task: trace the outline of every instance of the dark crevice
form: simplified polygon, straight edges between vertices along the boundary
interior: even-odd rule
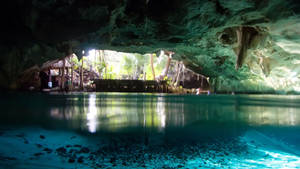
[[[223,7],[220,3],[219,0],[210,0],[215,3],[216,12],[222,15],[228,15],[229,14],[229,10],[228,9]]]

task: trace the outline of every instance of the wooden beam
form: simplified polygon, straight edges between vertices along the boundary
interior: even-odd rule
[[[150,62],[152,71],[153,79],[154,81],[155,79],[155,71],[153,63],[153,55],[155,54],[151,54],[151,64]]]
[[[164,79],[167,75],[169,70],[169,68],[172,58],[172,54],[174,53],[168,53],[168,59],[166,64],[166,68],[164,69],[166,69],[164,73],[163,77]]]
[[[71,87],[73,90],[73,77],[74,79],[73,75],[74,77],[73,73],[74,75],[73,67],[71,67]]]
[[[66,64],[65,59],[64,57],[63,62],[62,72],[61,79],[61,89],[63,90],[65,87],[65,62]]]
[[[51,72],[51,68],[49,68],[48,73],[48,78],[49,76],[48,82],[51,82],[51,86],[52,84],[51,88],[53,86],[52,81]],[[50,88],[49,85],[48,87]]]
[[[80,87],[82,91],[83,89],[83,65],[84,61],[83,63],[83,58],[82,56],[82,61],[80,69]]]

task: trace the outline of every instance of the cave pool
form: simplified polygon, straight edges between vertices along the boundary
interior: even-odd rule
[[[1,111],[0,116],[0,168],[119,168],[300,168],[300,96],[288,95],[184,95],[133,93],[71,93],[67,94],[17,93],[5,93],[0,96]]]

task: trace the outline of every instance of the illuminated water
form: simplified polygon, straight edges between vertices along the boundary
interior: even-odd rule
[[[87,94],[6,94],[1,96],[0,131],[0,168],[35,168],[55,168],[59,167],[66,168],[82,167],[87,168],[105,168],[109,167],[118,168],[200,168],[204,167],[211,168],[295,168],[300,167],[300,96],[258,95],[232,95],[186,96],[151,94],[89,93]],[[61,154],[55,150],[60,147],[65,147],[68,151],[67,145],[76,144],[89,147],[90,152],[82,155],[84,159],[83,163],[76,162],[80,152],[71,152],[67,154]],[[50,149],[54,152],[35,155],[41,150],[35,147],[39,144]],[[69,158],[74,158],[75,162],[68,162]],[[45,166],[45,160],[52,164]],[[31,161],[25,163],[25,159]]]

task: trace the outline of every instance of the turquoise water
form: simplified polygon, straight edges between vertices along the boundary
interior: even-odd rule
[[[0,166],[7,168],[77,168],[196,168],[300,168],[300,96],[264,95],[211,95],[207,96],[183,95],[107,93],[47,94],[24,94],[1,94],[0,133]],[[80,150],[84,147],[88,148],[88,152]],[[63,148],[67,151],[60,152]],[[45,150],[47,147],[51,152]]]

